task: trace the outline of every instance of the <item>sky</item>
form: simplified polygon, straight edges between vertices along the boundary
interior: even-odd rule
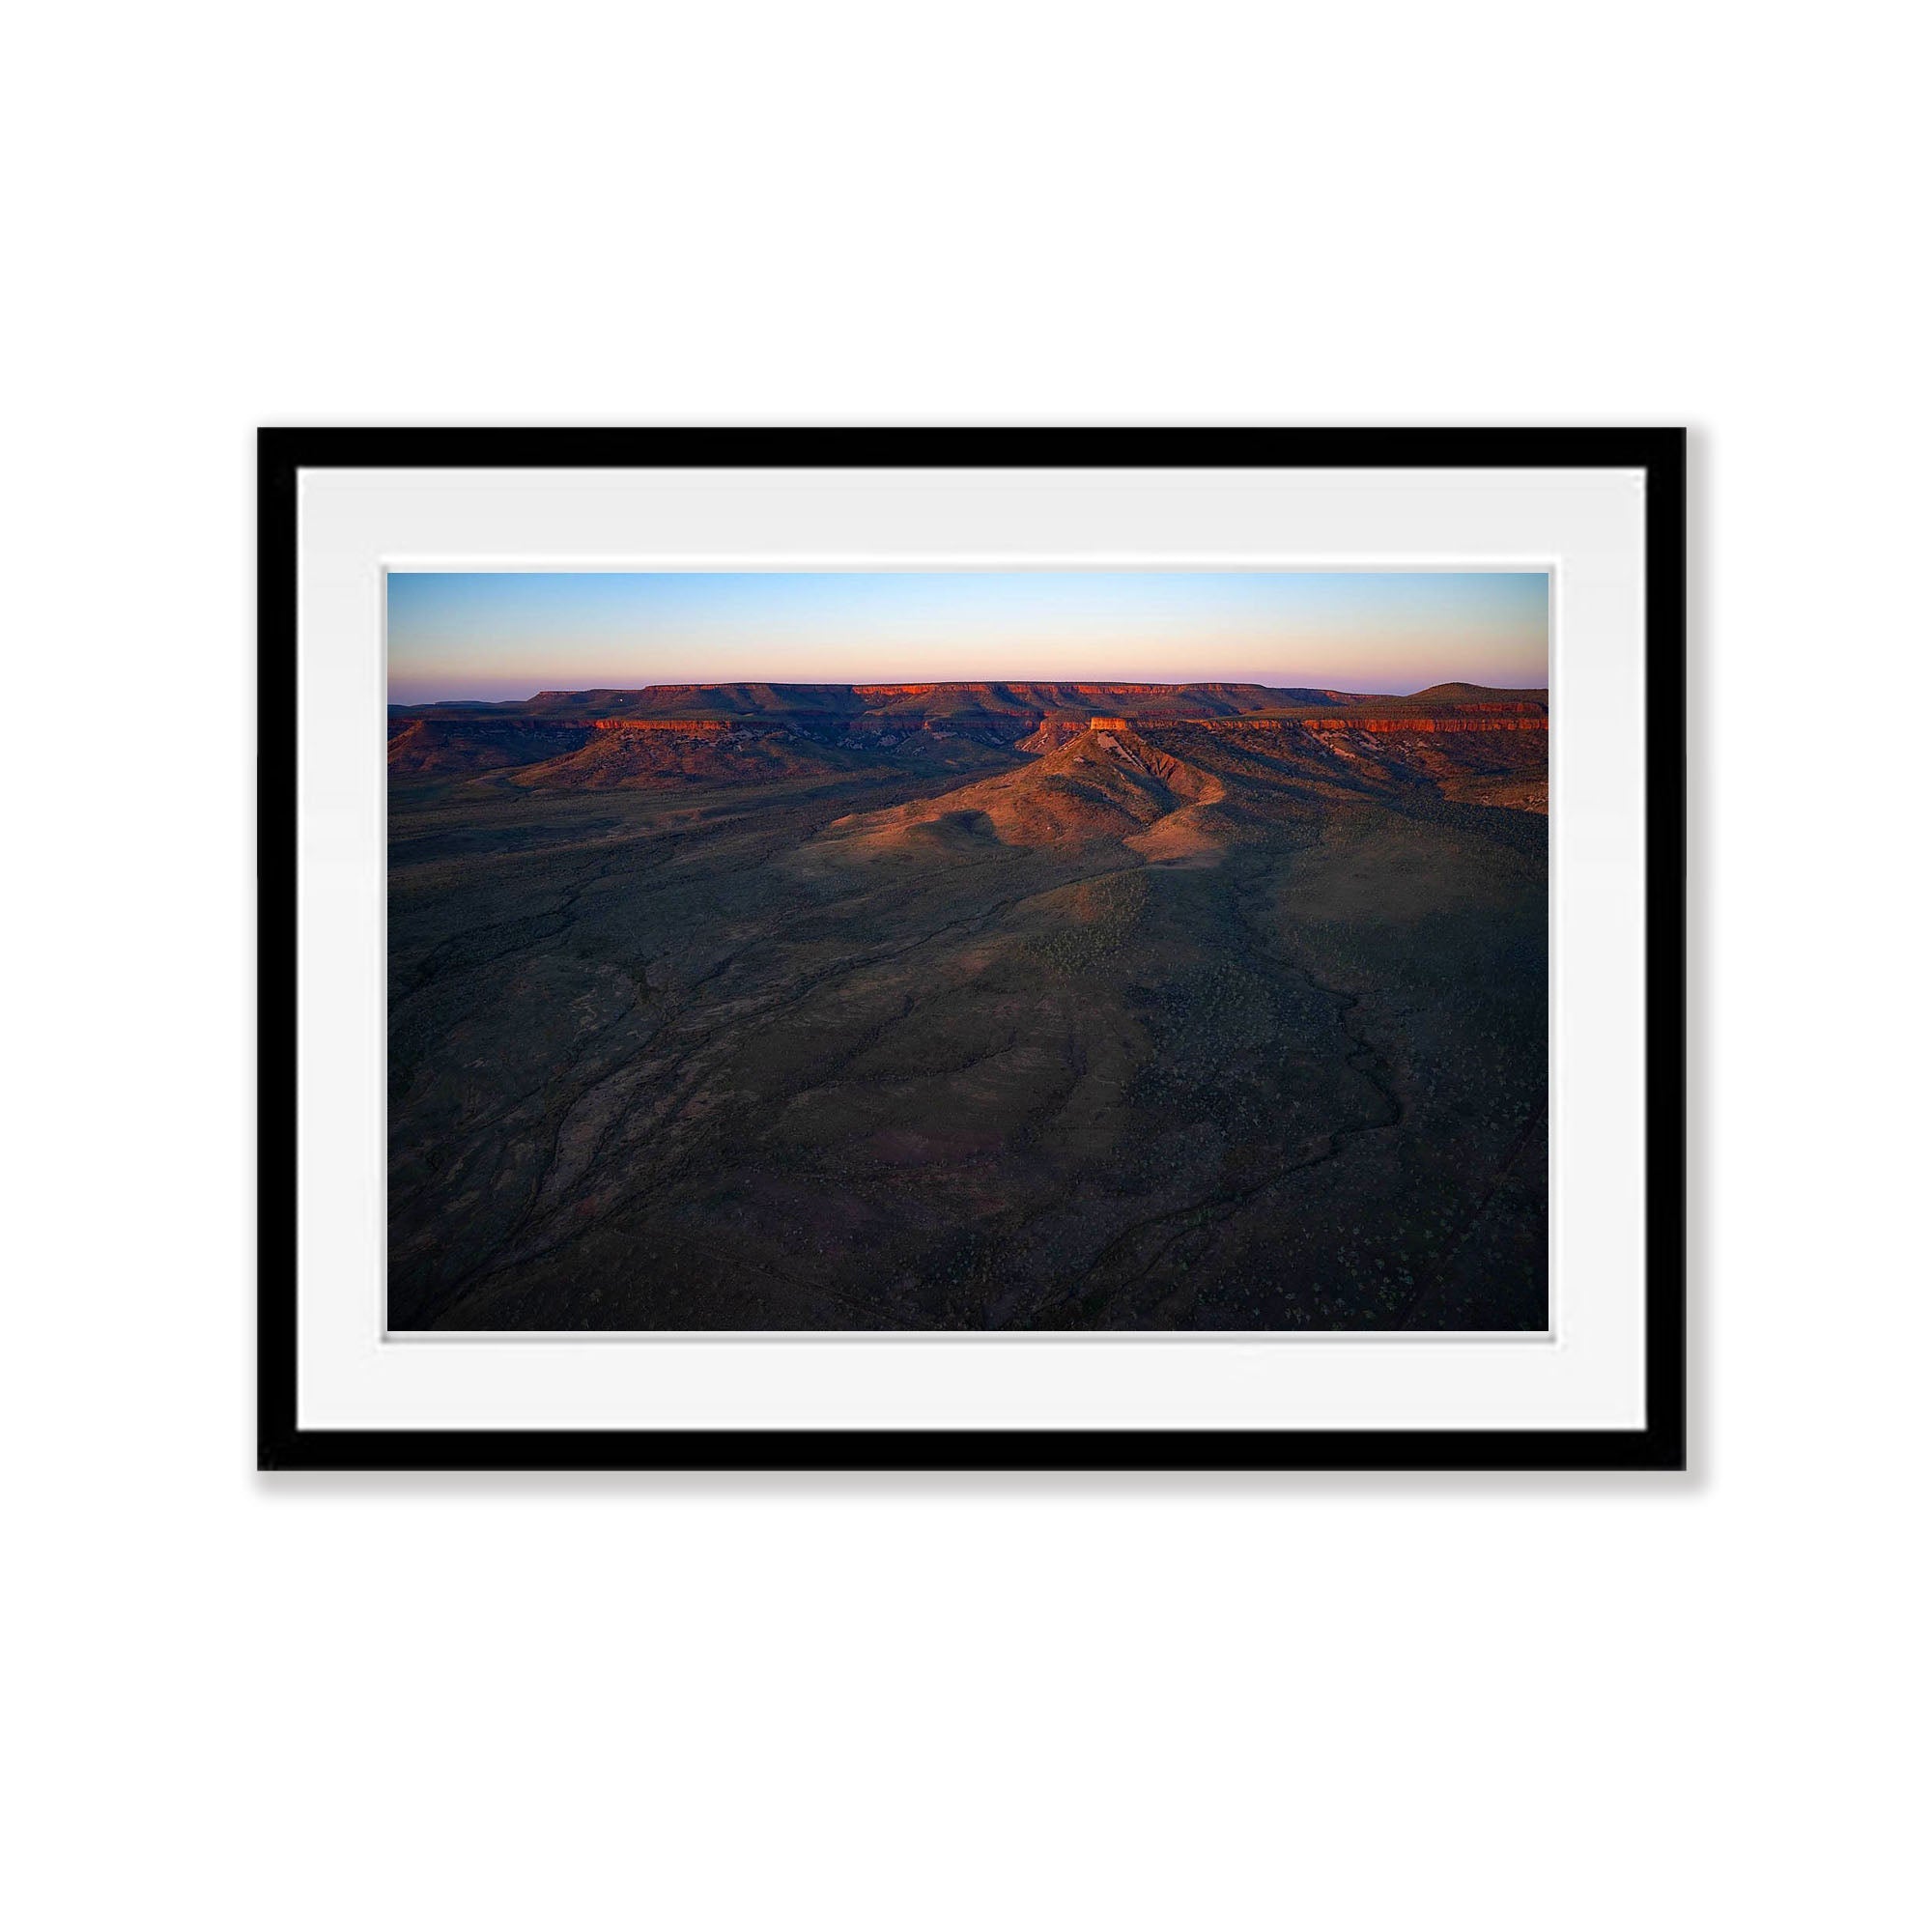
[[[526,698],[541,690],[631,689],[661,683],[900,683],[994,681],[1242,682],[1406,694],[1446,680],[1532,688],[1548,684],[1548,581],[1545,573],[1084,571],[627,573],[391,573],[387,579],[389,701]]]

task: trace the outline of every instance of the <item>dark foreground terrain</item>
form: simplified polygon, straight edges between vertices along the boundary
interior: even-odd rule
[[[1542,695],[1450,686],[1401,700],[1244,687],[750,687],[551,695],[521,706],[429,707],[391,715],[389,1319],[393,1328],[1523,1328],[1546,1324],[1547,721]]]

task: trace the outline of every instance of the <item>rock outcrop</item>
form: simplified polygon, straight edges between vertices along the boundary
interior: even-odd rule
[[[1475,733],[1547,733],[1547,694],[1448,684],[1407,698],[1251,685],[984,683],[817,686],[749,684],[544,693],[523,704],[469,703],[391,708],[388,768],[399,777],[450,777],[529,767],[515,782],[581,786],[717,782],[857,763],[969,769],[991,754],[1049,758],[1092,732],[1170,738],[1180,732],[1368,734],[1383,740]]]
[[[401,776],[473,773],[532,763],[563,754],[586,742],[583,729],[537,719],[489,717],[413,718],[392,720],[387,751],[388,770]]]

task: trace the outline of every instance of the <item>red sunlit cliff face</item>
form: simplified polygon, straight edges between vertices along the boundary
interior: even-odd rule
[[[960,772],[1002,759],[1048,757],[1094,729],[1141,732],[1151,744],[1174,732],[1260,734],[1280,747],[1284,731],[1332,735],[1337,748],[1365,735],[1402,746],[1414,738],[1548,731],[1547,696],[1452,684],[1401,699],[1320,690],[1221,685],[988,683],[837,686],[666,686],[633,692],[544,693],[521,705],[406,707],[391,717],[390,768],[398,777],[497,773],[528,790],[674,789],[704,783],[763,781],[907,765]],[[1465,797],[1498,763],[1470,752],[1460,774],[1442,754],[1414,762]],[[1501,776],[1512,806],[1540,810],[1543,795],[1520,757]]]

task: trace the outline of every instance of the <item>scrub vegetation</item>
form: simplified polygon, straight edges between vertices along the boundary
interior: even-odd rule
[[[687,694],[694,727],[590,728],[618,695],[393,717],[390,795],[390,1323],[398,1329],[1525,1329],[1547,1321],[1547,743],[1543,695],[1459,687],[1400,701],[1304,692],[1192,705],[1173,689],[1010,687],[891,688],[889,701]]]

